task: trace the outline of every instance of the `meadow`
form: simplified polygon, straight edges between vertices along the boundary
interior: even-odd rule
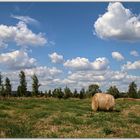
[[[76,99],[72,98],[68,99],[46,98],[35,98],[31,97],[23,98],[25,97],[17,98],[11,97],[13,98],[0,99],[0,137],[3,138],[140,138],[140,100],[116,99],[116,105],[113,112],[108,112],[102,111],[94,113],[91,109],[91,98],[85,99]]]

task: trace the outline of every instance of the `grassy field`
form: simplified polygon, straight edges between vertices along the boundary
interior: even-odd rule
[[[140,138],[140,101],[135,101],[119,99],[116,100],[116,104],[115,111],[111,112],[99,112],[93,113],[91,110],[91,99],[82,99],[84,100],[76,99],[71,99],[63,100],[48,98],[10,98],[12,99],[0,100],[0,137],[3,138],[7,137],[12,138],[31,138],[35,137],[44,138],[87,138],[129,138],[127,137],[136,138]]]

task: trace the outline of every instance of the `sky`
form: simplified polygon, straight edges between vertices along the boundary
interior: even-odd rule
[[[11,80],[13,90],[15,90],[19,84],[19,73],[22,69],[25,72],[28,85],[28,90],[31,90],[32,82],[31,76],[35,73],[37,75],[41,85],[40,90],[47,90],[59,87],[63,88],[66,86],[70,87],[72,90],[77,89],[86,88],[91,84],[98,84],[103,91],[105,91],[111,86],[116,85],[119,90],[123,91],[127,91],[130,82],[135,81],[139,89],[140,87],[140,24],[140,3],[136,2],[126,2],[122,3],[118,2],[111,3],[107,2],[25,2],[21,3],[17,2],[1,2],[0,5],[1,12],[0,13],[0,70],[3,76],[3,82],[6,76]]]

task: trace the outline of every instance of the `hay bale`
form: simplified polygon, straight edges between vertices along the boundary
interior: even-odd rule
[[[96,112],[98,110],[102,110],[106,111],[113,110],[113,108],[115,105],[115,100],[113,96],[109,94],[103,93],[97,93],[93,96],[92,101],[92,110]]]

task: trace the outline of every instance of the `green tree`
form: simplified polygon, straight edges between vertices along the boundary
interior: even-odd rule
[[[2,75],[0,71],[0,96],[4,96],[5,98],[5,92],[3,82],[2,78],[4,77]]]
[[[85,89],[83,87],[80,91],[79,98],[81,99],[85,98]]]
[[[101,91],[99,87],[99,85],[95,84],[91,84],[90,86],[89,84],[88,90],[89,91],[87,91],[90,97],[94,95],[96,93],[102,92]]]
[[[52,92],[52,97],[57,97],[57,89],[54,89]]]
[[[75,98],[78,98],[79,95],[76,89],[75,88],[73,95]]]
[[[45,94],[46,99],[48,97],[48,93],[46,89]]]
[[[36,96],[39,94],[39,88],[40,86],[39,81],[36,75],[34,74],[32,77],[32,82],[33,80],[32,87],[32,93],[35,97]]]
[[[4,90],[4,85],[2,83],[1,87],[0,92],[1,90],[0,94],[1,92],[1,96],[5,97],[6,95],[5,88]]]
[[[11,96],[12,91],[12,87],[10,81],[11,80],[7,77],[6,76],[5,83],[5,94],[9,96]]]
[[[49,91],[45,91],[45,97],[51,97],[52,96],[51,91],[50,89]]]
[[[64,94],[61,88],[58,88],[57,90],[56,88],[57,96],[59,99],[63,98]]]
[[[21,97],[21,89],[19,85],[17,88],[17,96],[20,97]]]
[[[128,92],[128,96],[132,98],[137,98],[137,86],[135,82],[134,81],[130,83],[129,86]]]
[[[119,91],[117,87],[115,86],[110,86],[110,87],[107,91],[107,93],[112,95],[113,96],[115,97],[113,98],[118,98],[119,96]]]
[[[51,90],[48,91],[48,96],[51,97],[52,95]]]
[[[20,81],[20,85],[18,87],[18,92],[20,92],[19,95],[22,96],[26,96],[27,90],[27,86],[26,77],[24,71],[20,71],[19,77]]]
[[[31,97],[32,95],[31,91],[27,91],[26,93],[26,97]]]
[[[3,86],[2,82],[3,84],[2,79],[2,75],[0,71],[0,96],[2,96],[2,84]]]
[[[39,94],[40,97],[43,97],[44,95],[43,91],[40,91]]]
[[[0,86],[1,86],[3,82],[2,79],[3,78],[1,72],[0,73]]]
[[[140,98],[140,90],[139,88],[138,94],[138,98]]]
[[[68,89],[67,85],[64,89],[64,98],[66,99],[72,97],[72,93],[70,89],[69,87]]]

